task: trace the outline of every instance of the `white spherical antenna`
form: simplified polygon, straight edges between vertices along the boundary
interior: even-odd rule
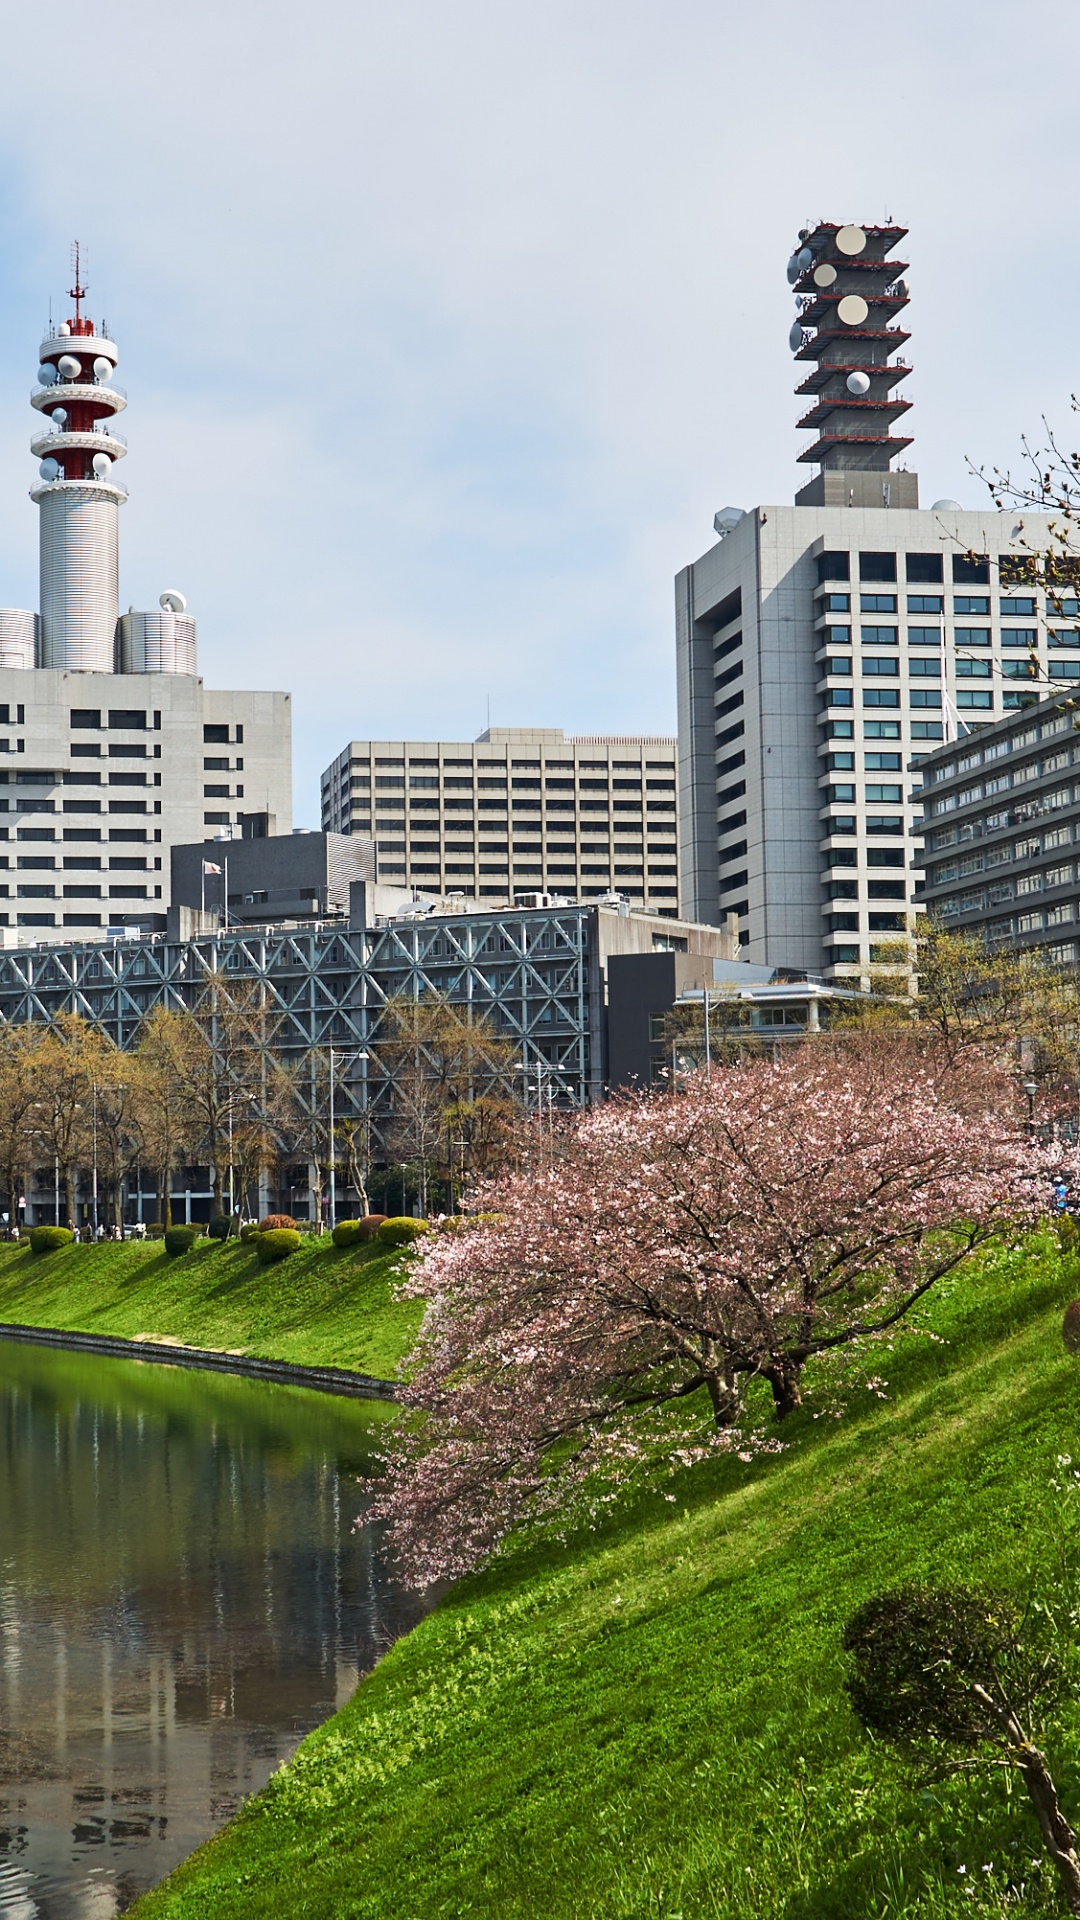
[[[159,605],[163,610],[182,615],[186,610],[187,602],[184,594],[176,590],[167,590],[159,596]]]
[[[931,511],[952,511],[959,512],[963,511],[960,503],[950,498],[943,498],[932,503]]]
[[[848,375],[846,383],[848,391],[853,395],[861,397],[866,395],[869,390],[871,382],[869,376],[861,370],[857,370]]]
[[[103,452],[93,455],[92,467],[95,477],[102,481],[107,478],[111,469],[112,462],[109,455]]]
[[[789,332],[789,347],[795,353],[805,344],[807,335],[797,320],[792,326]]]
[[[838,316],[845,325],[856,326],[863,324],[870,313],[867,303],[862,296],[855,294],[845,295],[839,302],[837,309]]]
[[[797,252],[792,254],[787,264],[786,275],[789,284],[793,285],[800,275],[799,256]]]
[[[713,529],[722,540],[745,518],[745,510],[728,507],[717,512],[714,516]]]
[[[835,244],[838,251],[847,256],[852,257],[862,254],[867,244],[867,235],[861,227],[854,225],[847,225],[840,228],[835,236]]]
[[[38,377],[40,385],[44,387],[51,387],[57,381],[57,369],[52,363],[42,363],[38,369]]]
[[[60,355],[58,363],[59,373],[67,380],[75,380],[81,375],[81,363],[75,356],[68,354]]]
[[[65,322],[58,325],[57,332],[58,337],[66,338],[71,336],[71,328],[69,323]]]
[[[111,362],[102,355],[94,359],[93,370],[96,377],[100,382],[107,382],[111,377],[114,370]]]
[[[822,289],[831,287],[837,279],[837,274],[834,266],[827,262],[819,265],[815,270],[813,276],[814,285]]]
[[[808,271],[813,262],[813,255],[811,251],[808,247],[803,247],[798,254],[796,258],[796,262],[800,275]]]
[[[39,473],[41,478],[45,483],[50,483],[58,479],[60,472],[59,463],[54,459],[50,457],[40,462]]]

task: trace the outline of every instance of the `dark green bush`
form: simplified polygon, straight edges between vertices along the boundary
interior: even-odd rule
[[[301,1236],[296,1229],[282,1228],[274,1228],[265,1231],[260,1230],[254,1238],[255,1250],[260,1264],[268,1265],[282,1261],[301,1247]]]
[[[166,1254],[170,1257],[175,1257],[183,1254],[190,1250],[199,1238],[200,1230],[197,1225],[177,1225],[164,1231],[164,1246]]]
[[[155,1240],[162,1239],[166,1230],[163,1223],[159,1221],[145,1223],[145,1232],[148,1239]]]
[[[219,1215],[210,1219],[207,1228],[207,1234],[211,1239],[223,1241],[229,1237],[233,1221],[227,1216]]]
[[[1065,1311],[1062,1330],[1063,1341],[1067,1350],[1072,1353],[1080,1352],[1080,1300],[1073,1300]]]
[[[393,1247],[399,1247],[412,1243],[430,1230],[426,1221],[406,1216],[386,1218],[378,1227],[376,1237],[381,1244]]]
[[[72,1243],[74,1239],[73,1231],[63,1226],[44,1225],[34,1227],[29,1234],[29,1245],[33,1253],[40,1254],[58,1250]]]
[[[247,1222],[240,1228],[240,1240],[247,1243],[257,1237],[259,1229],[254,1222]]]

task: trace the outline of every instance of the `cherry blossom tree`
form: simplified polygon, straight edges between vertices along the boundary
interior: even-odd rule
[[[1041,1145],[1024,1126],[1015,1081],[975,1058],[946,1066],[941,1050],[911,1035],[857,1035],[694,1077],[681,1092],[615,1101],[568,1125],[553,1154],[491,1182],[476,1198],[485,1218],[444,1232],[420,1258],[405,1291],[428,1302],[378,1496],[404,1569],[420,1581],[457,1573],[485,1558],[520,1521],[592,1511],[649,1463],[688,1464],[721,1446],[748,1454],[771,1443],[754,1381],[767,1382],[778,1420],[799,1406],[807,1362],[888,1336],[942,1275],[956,1270],[989,1240],[1029,1223],[1045,1206],[1048,1161],[1062,1149]]]

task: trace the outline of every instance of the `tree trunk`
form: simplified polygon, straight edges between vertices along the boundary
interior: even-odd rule
[[[720,1371],[712,1371],[706,1374],[706,1382],[712,1406],[714,1425],[721,1430],[732,1425],[739,1411],[739,1403],[736,1388],[736,1375],[732,1368],[728,1367]]]
[[[763,1368],[762,1372],[773,1392],[775,1414],[779,1422],[802,1405],[801,1382],[801,1367],[789,1364]]]
[[[76,1221],[75,1186],[73,1169],[66,1164],[63,1171],[63,1182],[64,1198],[66,1209],[66,1222],[68,1226],[74,1228]]]
[[[1055,1787],[1042,1752],[1028,1742],[1016,1751],[1016,1764],[1025,1782],[1047,1850],[1055,1865],[1068,1912],[1080,1914],[1080,1858],[1077,1853],[1076,1836],[1061,1811]]]

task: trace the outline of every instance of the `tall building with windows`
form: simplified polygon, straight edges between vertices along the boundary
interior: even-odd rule
[[[811,405],[800,423],[818,436],[800,456],[820,469],[789,504],[722,510],[714,520],[717,543],[676,577],[682,907],[692,919],[719,922],[734,911],[747,959],[766,964],[790,964],[849,980],[901,957],[899,937],[921,904],[921,809],[904,769],[941,743],[1039,697],[1033,678],[1056,685],[1080,682],[1080,610],[1073,593],[1046,579],[1051,522],[1038,516],[963,510],[949,499],[920,510],[917,475],[891,464],[912,443],[889,432],[909,406],[895,392],[911,370],[899,351],[910,337],[898,323],[908,302],[905,263],[892,257],[905,229],[821,224],[802,233],[787,270],[799,304],[789,337]]]
[[[472,743],[353,741],[322,775],[322,824],[324,831],[375,836],[379,880],[444,895],[463,894],[484,901],[509,901],[534,892],[587,900],[614,893],[666,915],[678,914],[678,828],[675,738],[664,736],[565,736],[560,730],[490,729]]]
[[[182,593],[167,589],[153,612],[119,611],[118,517],[128,493],[114,472],[128,445],[114,423],[128,401],[114,380],[119,355],[107,329],[86,317],[76,249],[72,315],[42,340],[32,405],[40,419],[31,446],[41,465],[31,497],[39,509],[40,612],[0,607],[0,945],[104,936],[112,929],[164,930],[170,898],[170,847],[209,834],[268,834],[291,827],[291,707],[288,693],[207,690],[196,671],[196,628]]]

